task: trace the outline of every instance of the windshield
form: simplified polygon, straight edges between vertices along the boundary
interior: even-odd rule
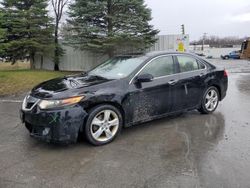
[[[88,74],[91,75],[100,76],[109,79],[119,79],[127,77],[130,74],[142,63],[146,60],[146,57],[140,56],[142,57],[116,57],[109,60],[108,60],[94,69],[89,72]]]

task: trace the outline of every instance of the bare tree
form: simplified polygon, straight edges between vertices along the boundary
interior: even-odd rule
[[[59,29],[59,25],[63,14],[64,8],[67,4],[70,1],[68,0],[51,0],[51,2],[55,15],[55,29],[54,33],[55,37],[55,44],[54,59],[55,67],[54,65],[54,70],[57,71],[59,70],[59,63],[60,59],[61,49],[58,43],[58,41],[59,35],[58,37]]]
[[[202,45],[204,41],[205,44],[209,44],[211,48],[212,47],[227,47],[235,45],[241,45],[241,44],[246,38],[247,37],[241,38],[231,36],[227,37],[210,36],[206,37],[203,37],[201,38],[197,41],[193,41],[189,44],[195,44]]]

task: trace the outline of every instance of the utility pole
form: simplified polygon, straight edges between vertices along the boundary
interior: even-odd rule
[[[207,33],[205,33],[203,34],[202,47],[202,51],[204,51],[204,46]]]
[[[183,24],[182,23],[181,28],[182,34],[185,35],[185,25]]]

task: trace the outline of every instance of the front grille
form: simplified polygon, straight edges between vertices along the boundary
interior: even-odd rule
[[[22,109],[28,111],[32,110],[39,101],[40,100],[29,95],[27,95],[24,100],[23,102]]]

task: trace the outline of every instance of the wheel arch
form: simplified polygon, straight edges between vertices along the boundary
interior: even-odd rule
[[[122,127],[124,126],[125,122],[125,112],[121,104],[118,103],[113,101],[102,101],[104,102],[99,102],[93,103],[88,105],[85,109],[87,113],[93,108],[97,106],[104,105],[110,105],[116,107],[120,112],[122,116],[123,122]],[[85,118],[84,125],[86,122],[87,118]],[[83,127],[85,125],[81,126]],[[82,131],[82,127],[81,129]]]
[[[218,90],[219,94],[219,101],[221,101],[221,86],[220,88],[219,84],[211,83],[213,84],[209,85],[209,87],[214,87]]]

